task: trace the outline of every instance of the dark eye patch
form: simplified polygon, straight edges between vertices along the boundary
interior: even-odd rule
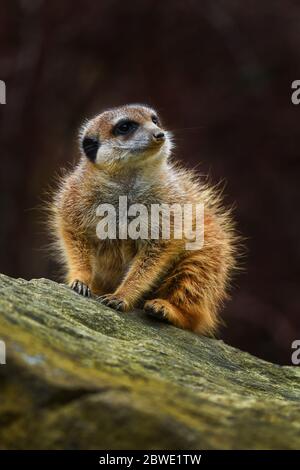
[[[159,120],[157,116],[155,115],[153,115],[151,119],[152,119],[152,121],[155,125],[159,125]]]
[[[85,137],[82,141],[82,147],[85,154],[93,163],[96,159],[97,152],[100,146],[100,143],[98,139],[93,137]]]
[[[133,121],[126,119],[122,119],[114,126],[113,130],[113,134],[116,136],[123,135],[127,135],[136,130],[139,126],[139,124],[134,121]]]

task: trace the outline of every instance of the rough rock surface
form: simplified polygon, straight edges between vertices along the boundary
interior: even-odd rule
[[[300,369],[293,367],[282,367],[265,362],[228,346],[221,341],[197,336],[147,317],[141,310],[122,315],[100,305],[97,301],[80,297],[65,286],[44,279],[27,281],[0,275],[0,339],[5,341],[7,349],[6,365],[0,365],[0,448],[41,449],[273,449],[281,448],[290,449],[300,448]]]

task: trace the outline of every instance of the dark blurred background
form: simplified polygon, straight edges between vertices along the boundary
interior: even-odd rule
[[[240,232],[248,238],[244,273],[236,279],[232,297],[223,314],[227,324],[220,332],[220,337],[231,344],[265,359],[290,364],[291,342],[300,337],[299,303],[300,221],[298,216],[300,175],[299,146],[300,107],[291,103],[291,82],[300,78],[300,4],[295,0],[253,0],[249,1],[227,0],[187,0],[75,1],[7,0],[0,3],[0,78],[7,84],[7,104],[0,107],[1,186],[0,271],[15,277],[49,277],[57,280],[57,268],[44,249],[49,240],[39,221],[41,217],[38,207],[57,171],[77,158],[77,129],[83,120],[106,107],[132,102],[146,102],[158,108],[170,130],[174,130],[177,144],[176,154],[190,166],[210,174],[212,181],[226,180],[226,203],[236,205],[235,213]]]

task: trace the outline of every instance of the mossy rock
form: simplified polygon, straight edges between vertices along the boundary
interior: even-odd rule
[[[295,449],[300,447],[300,369],[270,364],[226,345],[222,341],[198,336],[150,318],[142,310],[121,314],[101,305],[95,300],[80,297],[67,287],[45,279],[27,281],[0,275],[0,340],[5,341],[7,349],[6,365],[0,365],[0,449],[249,449]]]

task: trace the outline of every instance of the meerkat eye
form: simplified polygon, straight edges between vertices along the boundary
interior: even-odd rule
[[[138,128],[138,124],[136,122],[128,120],[123,120],[116,124],[116,125],[113,130],[113,134],[117,136],[120,135],[126,135],[132,132]]]
[[[160,124],[159,123],[159,120],[157,116],[153,115],[152,118],[152,122],[156,125]]]
[[[85,137],[82,141],[82,147],[85,154],[90,160],[94,162],[96,159],[97,152],[100,145],[100,144],[97,138],[91,137]]]

